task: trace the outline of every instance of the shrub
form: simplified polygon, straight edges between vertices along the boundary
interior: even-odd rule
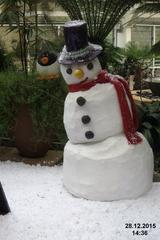
[[[160,172],[160,104],[159,102],[155,102],[151,104],[145,104],[137,105],[138,112],[139,118],[139,122],[140,122],[138,131],[139,131],[145,136],[153,150],[154,154],[154,167],[155,171]]]
[[[119,75],[129,80],[130,76],[134,74],[134,83],[135,81],[134,89],[141,89],[146,88],[146,83],[142,81],[143,79],[148,77],[151,73],[151,71],[149,68],[152,62],[152,58],[153,56],[149,48],[146,47],[140,48],[133,42],[128,43],[125,48],[114,47],[113,45],[106,41],[105,44],[103,54],[100,59],[103,67],[106,67],[108,71],[112,73],[113,74]]]
[[[140,125],[138,130],[146,137],[152,148],[154,152],[160,151],[160,104],[159,102],[155,102],[151,104],[145,104],[137,105],[138,112]]]
[[[35,79],[37,78],[33,75],[29,76],[26,80],[25,75],[12,72],[13,73],[1,73],[0,76],[0,134],[1,139],[5,137],[6,138],[13,137],[12,133],[13,133],[16,120],[16,116],[18,112],[21,105],[25,103],[29,104],[33,121],[34,126],[37,136],[42,138],[45,137],[52,138],[52,143],[56,142],[61,145],[65,144],[67,138],[64,130],[63,123],[63,110],[64,100],[67,92],[62,79],[58,79],[53,81],[40,81]]]

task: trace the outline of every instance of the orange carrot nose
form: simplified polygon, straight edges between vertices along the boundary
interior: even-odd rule
[[[42,57],[41,59],[41,63],[45,65],[48,64],[49,60],[48,57]]]

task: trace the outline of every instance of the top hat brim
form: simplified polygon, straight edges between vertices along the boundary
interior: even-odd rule
[[[102,49],[102,47],[100,45],[88,43],[90,44],[85,48],[78,51],[72,52],[67,52],[65,45],[64,47],[58,58],[58,62],[61,64],[68,65],[79,63],[84,63],[90,61],[91,61],[95,58],[101,53]]]

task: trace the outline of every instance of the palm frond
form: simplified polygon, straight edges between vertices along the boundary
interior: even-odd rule
[[[68,14],[69,16],[72,20],[79,19],[83,19],[87,22],[88,26],[89,33],[89,37],[92,42],[98,43],[102,43],[104,40],[112,30],[114,27],[129,9],[135,5],[135,4],[140,3],[140,0],[86,0],[57,0],[57,1],[63,8]]]

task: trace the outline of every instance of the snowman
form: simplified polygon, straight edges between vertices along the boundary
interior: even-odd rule
[[[91,200],[108,201],[123,199],[135,198],[141,195],[150,189],[152,185],[153,169],[153,153],[147,141],[140,133],[136,132],[137,128],[137,117],[134,103],[126,81],[119,76],[110,75],[106,70],[102,70],[98,57],[102,50],[101,46],[89,43],[87,33],[87,27],[86,22],[78,20],[67,22],[64,26],[65,45],[58,59],[63,77],[68,86],[69,92],[65,100],[64,113],[64,124],[69,140],[66,145],[64,151],[64,158],[63,173],[64,185],[71,194]]]
[[[53,52],[45,51],[40,53],[37,59],[37,79],[40,80],[53,80],[58,78],[59,76],[59,65],[57,61],[57,56]]]

